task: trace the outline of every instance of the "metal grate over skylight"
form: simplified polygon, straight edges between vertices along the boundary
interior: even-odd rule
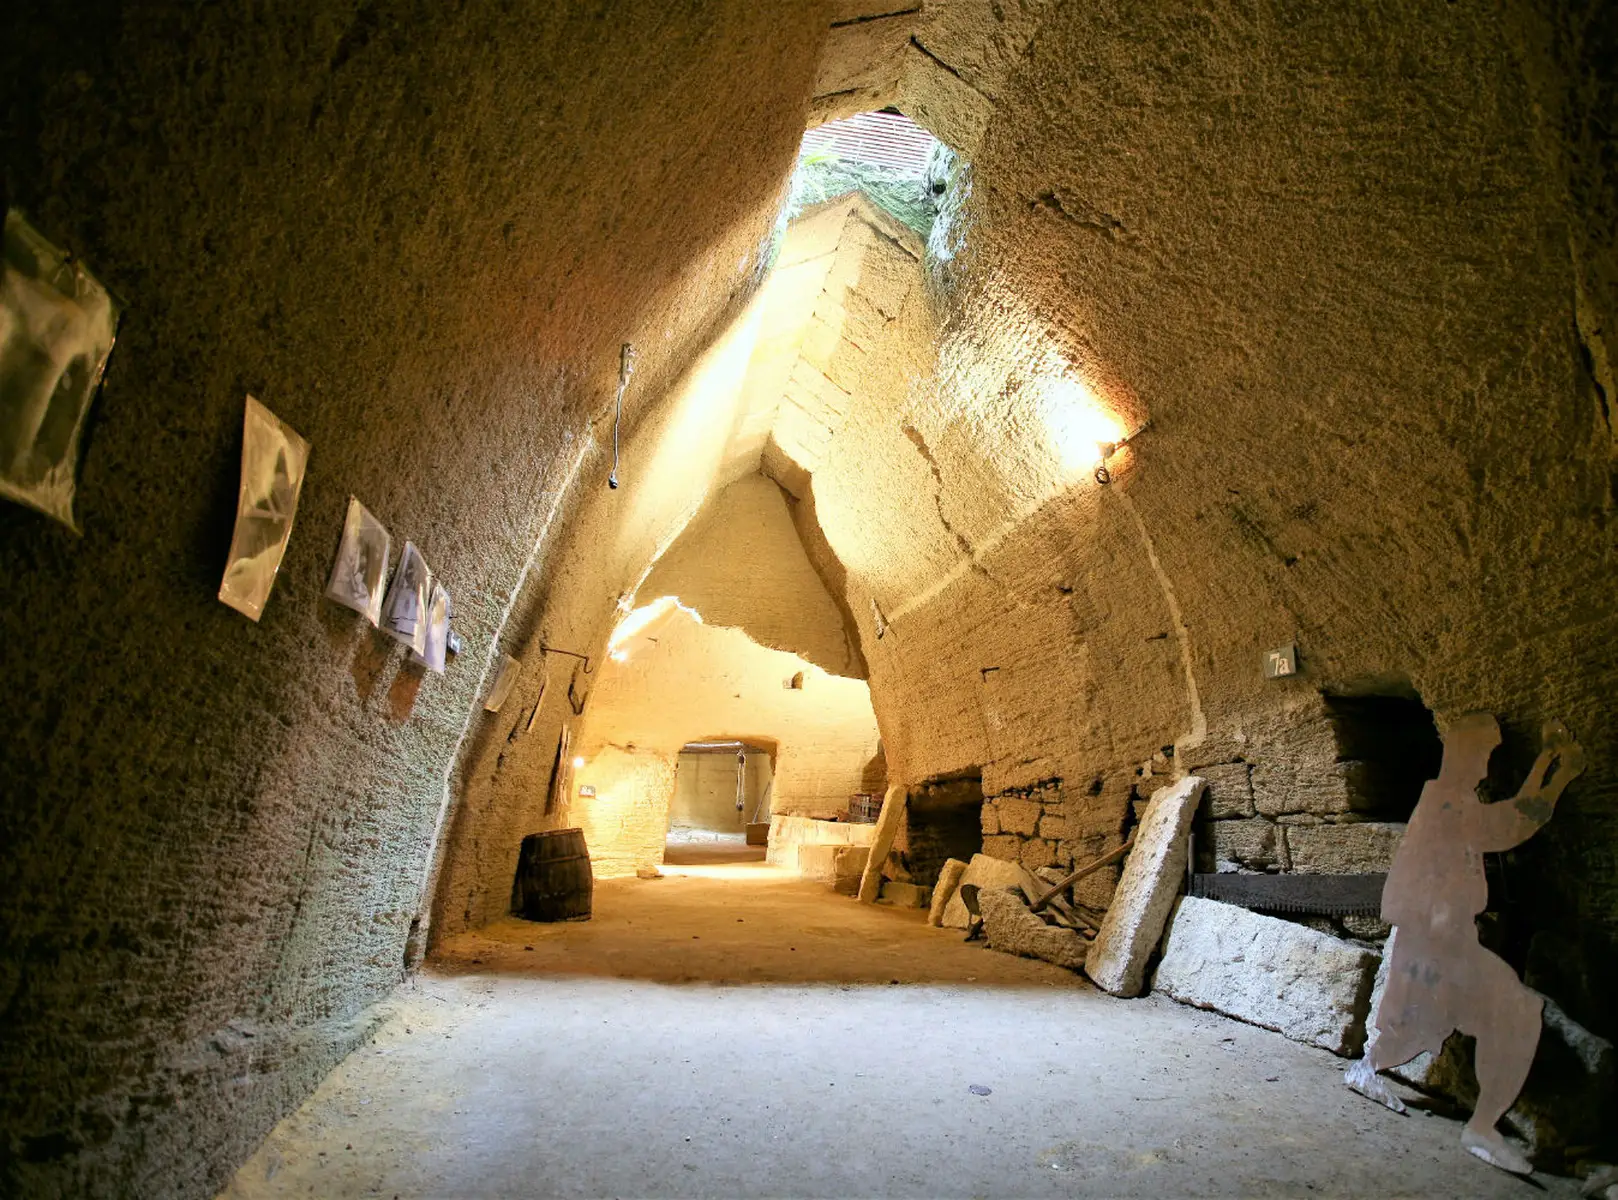
[[[924,174],[928,158],[936,143],[932,135],[901,113],[869,112],[821,125],[806,131],[801,144],[800,157],[821,154],[831,154],[844,161],[879,166],[919,176]]]

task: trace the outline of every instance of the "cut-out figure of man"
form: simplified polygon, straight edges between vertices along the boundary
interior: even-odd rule
[[[1520,982],[1512,967],[1480,945],[1474,919],[1488,904],[1483,854],[1517,847],[1547,822],[1565,786],[1583,770],[1583,752],[1560,721],[1543,727],[1542,749],[1523,787],[1512,800],[1485,804],[1475,794],[1501,736],[1494,716],[1479,712],[1462,717],[1446,733],[1440,774],[1425,785],[1390,869],[1382,899],[1382,918],[1394,926],[1387,980],[1364,1057],[1349,1067],[1344,1077],[1350,1087],[1400,1113],[1406,1108],[1376,1072],[1402,1065],[1425,1051],[1437,1053],[1450,1033],[1457,1029],[1476,1038],[1475,1068],[1479,1086],[1479,1099],[1462,1135],[1462,1146],[1488,1164],[1525,1175],[1532,1167],[1501,1135],[1495,1126],[1519,1094],[1533,1060],[1541,1029],[1543,998]]]

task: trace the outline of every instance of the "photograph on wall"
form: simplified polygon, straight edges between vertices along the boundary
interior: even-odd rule
[[[396,640],[408,646],[417,656],[425,654],[428,619],[428,605],[432,582],[431,571],[413,542],[407,541],[402,552],[400,562],[388,589],[383,608],[382,628]]]
[[[223,581],[218,596],[221,601],[258,622],[276,579],[291,532],[309,454],[309,443],[251,396],[246,397],[241,472],[236,521]]]
[[[486,711],[498,713],[514,689],[522,671],[522,662],[508,654],[503,654],[492,687],[484,705]]]
[[[350,496],[341,540],[325,593],[328,598],[365,616],[374,627],[380,622],[384,598],[384,587],[390,551],[390,537],[386,527],[356,498]]]
[[[431,670],[440,674],[444,674],[452,608],[449,593],[436,578],[432,584],[431,594],[427,609],[425,640],[425,650],[419,654],[412,652],[411,661],[423,663]]]
[[[68,253],[51,244],[14,209],[6,213],[3,242],[4,269],[0,279],[0,495],[32,507],[76,530],[73,507],[81,436],[87,413],[113,347],[119,307],[102,285]]]

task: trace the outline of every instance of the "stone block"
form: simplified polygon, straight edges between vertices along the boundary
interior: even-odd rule
[[[921,909],[929,907],[933,890],[928,886],[892,880],[885,880],[882,885],[879,900],[897,907]]]
[[[1036,832],[1041,815],[1041,806],[1035,801],[1013,796],[1003,796],[990,801],[997,810],[1001,832],[1033,837]]]
[[[1019,956],[1039,959],[1074,970],[1083,966],[1089,943],[1074,930],[1050,926],[1029,910],[1020,894],[1007,889],[987,889],[980,894],[979,903],[984,920],[984,932],[989,945],[995,950]]]
[[[936,927],[942,925],[945,909],[948,903],[954,896],[967,865],[964,861],[952,858],[946,860],[941,869],[939,880],[934,886],[929,910],[928,924]]]
[[[808,844],[797,847],[797,872],[804,878],[832,884],[851,877],[858,881],[867,863],[869,847],[828,844]]]
[[[1251,777],[1255,808],[1258,813],[1269,816],[1297,813],[1321,815],[1351,811],[1352,802],[1345,764],[1328,761],[1322,764],[1305,767],[1289,762],[1259,762],[1254,764]]]
[[[1288,865],[1285,843],[1279,827],[1264,818],[1211,821],[1196,828],[1199,843],[1206,839],[1211,845],[1217,871],[1225,868],[1225,863],[1256,870],[1265,870],[1273,867],[1285,869]]]
[[[983,852],[993,858],[1011,861],[1019,858],[1023,839],[1015,835],[1001,834],[983,838]]]
[[[1065,815],[1055,808],[1048,807],[1043,811],[1039,824],[1037,833],[1040,838],[1055,842],[1061,841],[1068,836],[1069,823]]]
[[[943,927],[967,929],[969,914],[959,895],[959,886],[974,884],[980,888],[980,893],[1012,887],[1020,888],[1026,880],[1037,887],[1038,883],[1020,864],[979,854],[973,856],[962,875],[954,894],[946,904],[942,921]]]
[[[1250,817],[1255,814],[1249,767],[1244,763],[1226,763],[1203,768],[1197,773],[1207,784],[1199,815],[1214,819]]]
[[[1186,867],[1186,837],[1204,786],[1200,777],[1191,776],[1157,791],[1150,800],[1101,928],[1087,957],[1086,972],[1096,984],[1112,994],[1126,996],[1141,994],[1147,960],[1160,938]]]
[[[869,845],[876,829],[872,825],[832,821],[793,815],[776,814],[771,818],[766,857],[769,863],[792,869],[796,869],[798,848],[804,845]]]
[[[1058,843],[1037,838],[1032,838],[1024,842],[1019,850],[1018,859],[1022,866],[1031,871],[1054,865],[1058,860]]]
[[[1209,734],[1198,746],[1183,748],[1179,751],[1183,765],[1190,771],[1205,779],[1210,778],[1208,768],[1233,762],[1246,756],[1248,745],[1248,738],[1242,733]]]
[[[993,836],[1001,833],[1001,829],[998,808],[990,803],[983,803],[980,812],[981,830],[984,836]]]
[[[1285,831],[1286,848],[1293,870],[1300,873],[1333,874],[1378,873],[1388,870],[1406,827],[1401,823],[1359,822],[1348,824],[1326,824],[1311,826],[1288,826]]]
[[[1186,896],[1177,905],[1154,982],[1154,989],[1187,1004],[1220,1012],[1278,1032],[1294,1040],[1346,1055],[1358,1054],[1363,1046],[1372,989],[1380,955],[1301,925],[1212,900]]]

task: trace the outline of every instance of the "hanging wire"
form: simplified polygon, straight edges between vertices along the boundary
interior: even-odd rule
[[[620,461],[620,436],[622,416],[623,398],[629,379],[634,370],[636,354],[632,343],[624,343],[621,348],[619,381],[615,401],[615,417],[613,433],[613,467],[608,479],[609,489],[619,488],[618,468]]]

